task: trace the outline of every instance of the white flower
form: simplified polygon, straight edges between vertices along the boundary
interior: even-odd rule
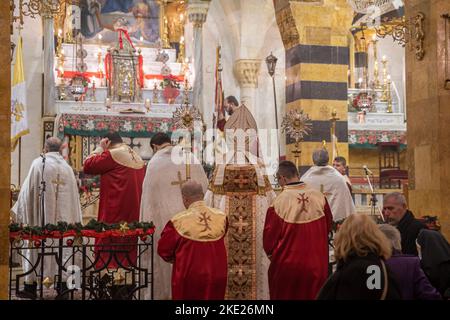
[[[94,120],[88,120],[85,125],[86,129],[91,130],[93,130],[95,127]]]
[[[162,123],[161,123],[160,127],[160,131],[163,132],[167,132],[169,130],[168,125],[168,123],[164,122]]]
[[[123,125],[124,130],[127,131],[132,131],[132,125],[130,121],[125,121],[125,123]]]

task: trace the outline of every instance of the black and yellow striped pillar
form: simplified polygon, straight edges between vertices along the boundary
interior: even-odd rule
[[[312,154],[314,150],[321,147],[324,139],[327,143],[327,148],[331,155],[330,130],[331,124],[330,120],[332,111],[336,109],[339,120],[336,125],[336,131],[339,155],[348,158],[348,127],[347,123],[348,99],[348,73],[350,60],[349,35],[353,13],[346,0],[302,1],[274,0],[277,21],[286,51],[286,111],[300,108],[312,118],[312,132],[301,144],[301,151],[300,168],[302,173],[312,165]],[[293,161],[294,142],[287,136],[286,143],[286,158]]]

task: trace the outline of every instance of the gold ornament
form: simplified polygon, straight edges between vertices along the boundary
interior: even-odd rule
[[[43,281],[42,283],[47,289],[51,287],[50,286],[53,284],[53,280],[50,277],[46,277]]]
[[[130,229],[127,222],[124,222],[120,224],[120,230],[122,233],[126,233],[129,229],[130,231]]]
[[[311,132],[311,125],[309,115],[304,113],[302,109],[298,110],[292,110],[288,113],[286,115],[283,119],[282,124],[282,131],[291,137],[297,142],[303,139],[303,137]]]
[[[173,114],[173,121],[175,129],[182,129],[193,130],[195,122],[198,121],[202,122],[202,117],[200,111],[195,107],[189,105],[187,101],[186,103],[176,109]]]

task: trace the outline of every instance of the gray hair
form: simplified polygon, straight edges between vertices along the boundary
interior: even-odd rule
[[[50,137],[45,141],[45,145],[44,147],[47,153],[48,152],[60,152],[62,144],[61,140],[55,137]]]
[[[397,228],[391,225],[387,224],[383,224],[379,225],[379,227],[380,231],[381,230],[391,243],[394,250],[397,251],[401,252],[402,251],[401,242],[401,235]]]
[[[401,205],[407,205],[407,202],[405,197],[402,193],[398,192],[394,192],[387,194],[384,196],[384,200],[385,202],[388,198],[389,199],[393,198],[396,202],[397,203]]]
[[[184,184],[183,185],[181,189],[182,196],[189,199],[203,199],[204,195],[202,185],[195,181],[190,180]]]
[[[313,152],[313,157],[312,155],[313,161],[313,163],[317,166],[324,166],[328,165],[329,161],[329,155],[326,149],[318,149]]]

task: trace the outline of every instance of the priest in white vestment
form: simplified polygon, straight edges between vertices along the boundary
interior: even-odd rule
[[[153,156],[147,165],[147,169],[143,185],[141,205],[140,221],[153,222],[155,226],[154,241],[154,250],[156,250],[159,239],[164,228],[174,215],[186,209],[183,203],[181,191],[181,187],[186,181],[186,168],[185,154],[181,145],[172,146],[170,137],[163,133],[157,133],[151,140],[150,144],[154,152]],[[153,274],[154,284],[154,299],[161,300],[171,299],[171,280],[172,266],[160,258],[155,251],[154,258]],[[208,186],[208,179],[201,164],[192,153],[189,153],[190,161],[189,170],[190,176],[190,180],[201,184],[205,193]],[[146,299],[150,299],[150,292],[148,289],[145,294]],[[144,259],[149,260],[148,254]]]
[[[356,211],[351,194],[344,178],[337,170],[328,164],[329,160],[328,152],[324,149],[314,151],[313,158],[314,166],[312,167],[301,177],[301,181],[306,183],[317,190],[322,192],[327,198],[335,222],[344,219],[350,215],[356,213]]]
[[[41,226],[48,223],[55,224],[59,222],[75,223],[82,222],[82,215],[78,187],[73,170],[65,160],[60,153],[61,145],[61,141],[56,138],[48,138],[45,144],[45,153],[40,157],[34,160],[31,165],[28,175],[25,180],[20,191],[17,202],[11,210],[15,222],[25,224],[31,226]],[[55,277],[58,273],[57,262],[55,257],[44,257],[44,280],[47,276],[51,280],[55,282]],[[25,282],[32,291],[35,290],[36,274],[41,268],[37,268],[36,270],[25,277]],[[45,210],[44,221],[42,221],[40,195],[42,177],[46,187],[44,209]],[[33,263],[37,261],[37,250],[26,250],[24,253],[25,257]],[[24,257],[23,262],[23,269],[24,273],[28,272],[31,268],[30,264]],[[70,252],[65,250],[63,259],[63,263],[69,258]],[[65,277],[63,274],[63,282]]]
[[[225,240],[228,252],[228,280],[226,294],[226,299],[240,300],[269,299],[268,280],[267,272],[270,262],[264,252],[262,243],[265,218],[267,210],[276,196],[268,179],[262,161],[257,156],[257,131],[256,122],[248,109],[244,106],[238,107],[234,106],[232,114],[224,126],[227,150],[223,156],[216,154],[216,166],[205,199],[207,205],[221,210],[227,215],[229,223],[228,232]]]

